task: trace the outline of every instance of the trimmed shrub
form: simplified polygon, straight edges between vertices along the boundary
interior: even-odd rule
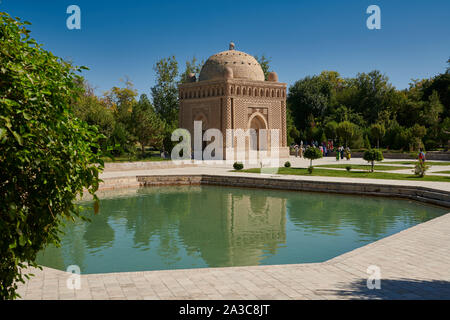
[[[352,168],[349,164],[348,166],[345,167],[348,172],[350,172]]]
[[[233,165],[233,168],[236,170],[242,170],[244,166],[243,164],[239,162],[235,162]]]
[[[375,171],[374,170],[374,162],[377,161],[381,161],[384,159],[381,151],[377,149],[370,149],[366,151],[365,150],[363,157],[363,159],[369,162],[371,162],[371,172]]]
[[[310,167],[312,167],[312,160],[318,159],[323,157],[323,155],[319,148],[309,146],[306,150],[305,149],[304,156],[305,158],[310,159]]]
[[[284,167],[288,168],[291,167],[291,163],[288,161],[287,160],[284,164]]]

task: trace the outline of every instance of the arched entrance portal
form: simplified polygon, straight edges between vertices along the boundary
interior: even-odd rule
[[[263,140],[264,141],[261,141],[260,134],[260,130],[267,130],[267,123],[263,115],[258,112],[252,115],[249,120],[249,124],[248,128],[250,129],[254,129],[254,134],[251,134],[250,139],[250,150],[267,150],[267,131],[266,132],[265,138],[264,140],[264,135],[262,136]]]
[[[201,121],[202,123],[202,130],[201,134],[202,140],[202,147],[201,149],[203,154],[203,150],[206,148],[207,145],[207,141],[203,141],[204,134],[208,127],[207,117],[206,117],[204,113],[201,112],[195,115],[194,121]],[[199,154],[199,159],[195,159],[198,160],[203,160],[203,155],[202,153],[200,156]]]

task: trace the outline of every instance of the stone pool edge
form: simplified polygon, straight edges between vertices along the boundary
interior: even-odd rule
[[[280,178],[281,177],[259,177],[251,176],[249,177],[229,175],[191,174],[187,175],[143,175],[135,176],[139,186],[185,185],[210,185],[253,188],[261,188],[298,191],[319,192],[343,194],[352,194],[407,199],[450,208],[450,192],[442,190],[427,187],[406,185],[376,184],[356,182],[316,181]]]
[[[37,275],[24,285],[19,284],[19,291],[23,299],[217,299],[269,299],[379,299],[450,299],[450,258],[448,254],[450,247],[450,212],[443,215],[363,246],[323,262],[279,265],[187,269],[109,273],[81,275],[82,290],[68,290],[65,285],[71,273],[43,266],[43,271],[32,270]],[[339,193],[403,198],[450,207],[450,192],[427,187],[376,183],[296,180],[270,176],[266,177],[248,177],[227,175],[190,174],[186,175],[144,175],[120,177],[122,183],[116,184],[117,179],[111,178],[100,189],[158,185],[223,185],[228,186]],[[403,281],[399,287],[391,286],[381,294],[369,294],[356,287],[367,279],[367,269],[368,265],[379,265],[382,271],[382,279],[390,281]],[[422,282],[430,285],[424,290],[419,286]]]

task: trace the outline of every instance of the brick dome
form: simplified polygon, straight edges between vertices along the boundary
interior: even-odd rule
[[[234,50],[234,44],[230,43],[230,50],[224,51],[211,56],[205,63],[202,68],[199,77],[199,81],[222,79],[230,76],[229,67],[232,71],[232,78],[237,79],[242,79],[258,81],[265,81],[264,73],[258,61],[252,56],[246,53],[240,51]]]

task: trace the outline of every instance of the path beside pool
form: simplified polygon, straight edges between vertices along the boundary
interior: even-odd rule
[[[130,272],[81,275],[81,288],[77,290],[67,288],[67,281],[72,274],[45,267],[41,270],[31,270],[35,275],[25,284],[19,284],[18,293],[25,299],[220,299],[404,299],[450,299],[450,212],[444,215],[364,246],[322,263],[259,266]],[[230,173],[230,165],[217,165],[176,168],[167,168],[103,172],[102,177],[105,181],[104,188],[135,186],[136,175],[169,175],[186,174],[231,175],[252,176],[245,173]],[[340,178],[329,177],[284,176],[282,178],[321,181],[326,181],[417,186],[415,181]],[[367,282],[372,266],[379,268],[381,279],[381,289],[367,289]],[[422,182],[418,185],[450,192],[450,183],[436,182]],[[330,159],[322,159],[314,164],[332,163]],[[352,164],[366,163],[361,159],[351,159]],[[299,165],[300,160],[295,158],[290,162],[295,166]],[[280,178],[282,176],[274,174],[266,177]]]

